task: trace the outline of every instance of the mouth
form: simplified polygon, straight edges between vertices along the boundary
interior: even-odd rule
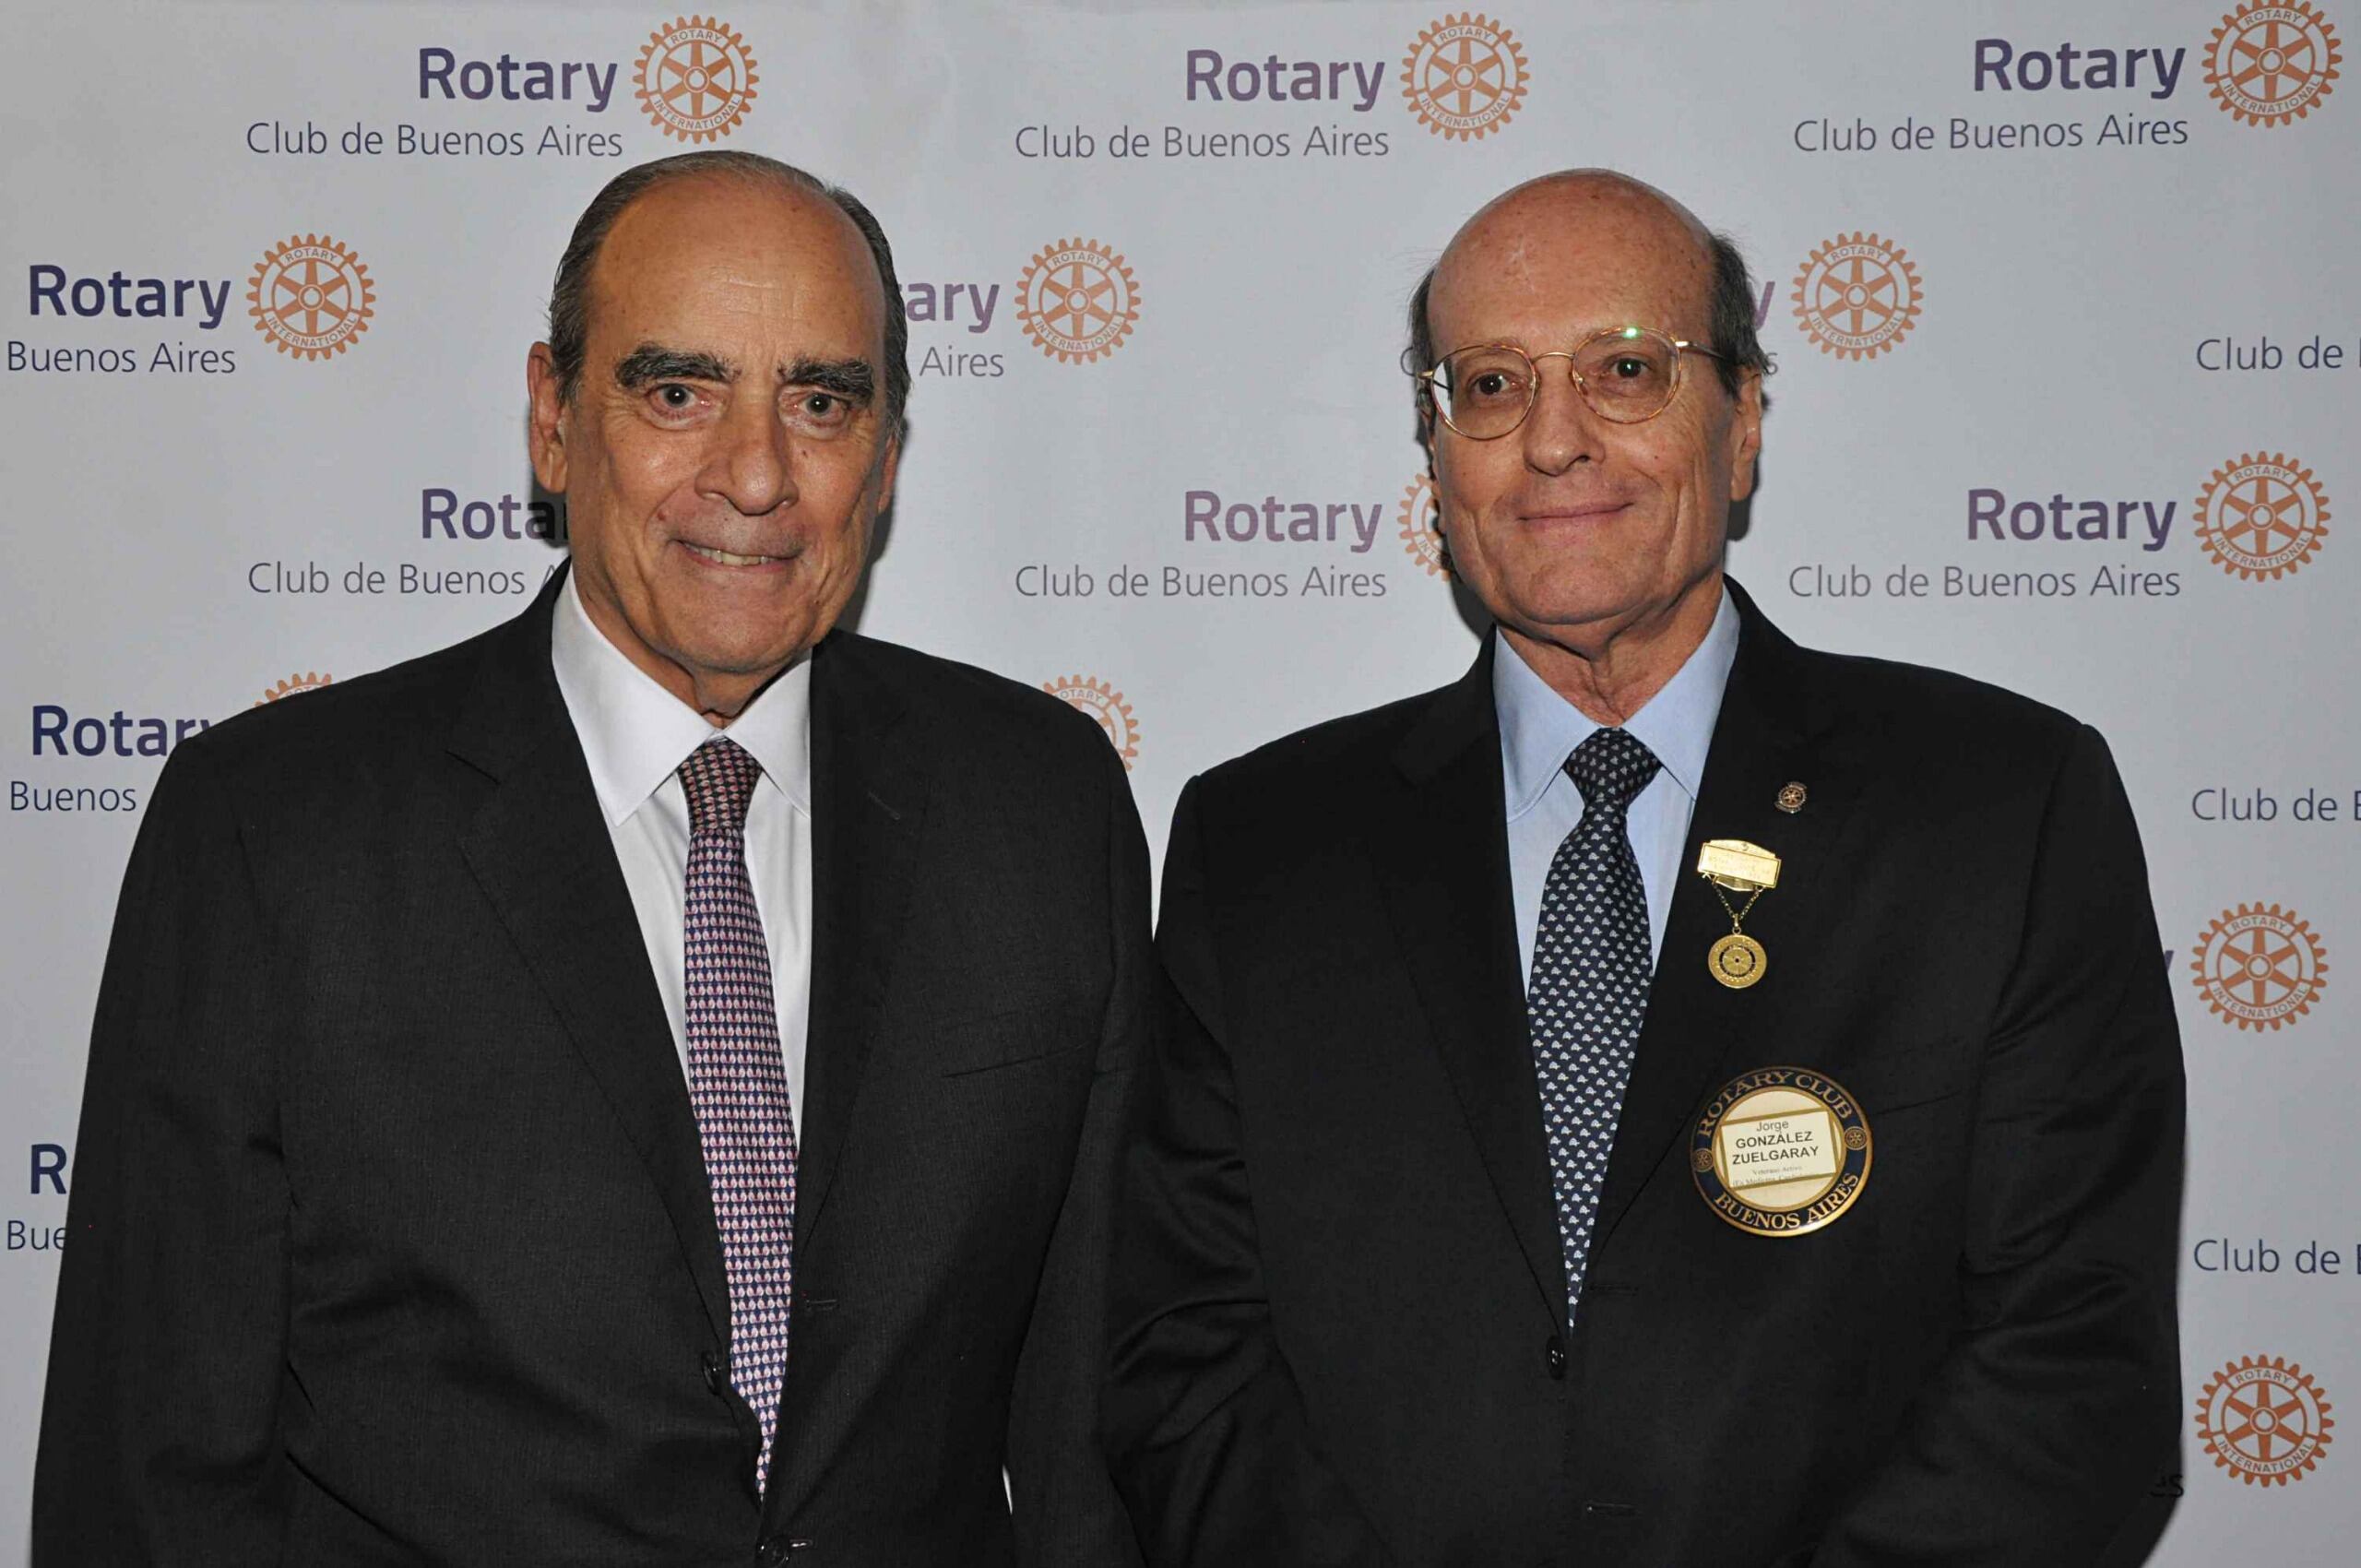
[[[1524,510],[1519,513],[1520,520],[1528,523],[1584,522],[1603,520],[1628,510],[1632,503],[1626,501],[1597,501],[1574,504],[1553,504]]]
[[[679,541],[694,557],[715,565],[736,568],[782,566],[794,558],[790,555],[742,554],[684,541]]]

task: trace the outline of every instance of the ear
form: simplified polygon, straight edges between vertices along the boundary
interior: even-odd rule
[[[1438,542],[1441,563],[1447,577],[1457,579],[1458,574],[1453,563],[1449,532],[1446,526],[1439,468],[1439,425],[1431,395],[1423,389],[1419,398],[1420,440],[1427,456],[1426,474],[1434,500],[1434,531]]]
[[[902,435],[898,429],[885,442],[879,464],[876,500],[872,516],[884,513],[891,505],[897,475]]]
[[[1762,445],[1762,397],[1761,371],[1750,369],[1743,373],[1735,402],[1730,449],[1729,500],[1735,502],[1745,500],[1754,488],[1756,466]]]
[[[541,487],[553,494],[564,494],[567,481],[567,456],[564,443],[565,422],[569,410],[561,390],[560,379],[549,344],[537,341],[528,354],[528,445],[533,471]]]

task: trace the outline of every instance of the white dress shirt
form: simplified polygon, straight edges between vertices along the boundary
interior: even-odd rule
[[[725,733],[763,766],[745,823],[745,859],[769,949],[773,992],[797,1136],[801,1137],[810,989],[813,910],[810,738],[811,661],[807,656],[776,679],[725,730],[717,728],[631,662],[588,619],[571,575],[554,610],[552,655],[558,685],[584,752],[663,1002],[684,1075],[687,1059],[684,961],[684,885],[690,838],[690,812],[677,768],[698,746]]]
[[[1660,953],[1699,787],[1738,641],[1740,624],[1735,603],[1726,588],[1714,620],[1704,639],[1668,683],[1621,727],[1657,757],[1660,768],[1629,804],[1626,827],[1646,893],[1652,959]],[[1584,815],[1584,797],[1563,766],[1574,749],[1600,726],[1548,685],[1497,630],[1492,688],[1501,731],[1513,902],[1525,974],[1529,974],[1546,880],[1557,849]]]

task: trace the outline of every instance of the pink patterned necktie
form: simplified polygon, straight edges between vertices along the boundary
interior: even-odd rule
[[[761,765],[735,742],[718,737],[701,745],[679,769],[689,805],[692,835],[685,882],[684,965],[688,1075],[710,1192],[725,1257],[730,1308],[730,1369],[732,1384],[758,1415],[763,1440],[756,1470],[757,1491],[766,1486],[781,1384],[789,1350],[797,1153],[788,1079],[777,1027],[766,940],[746,867],[743,827]]]

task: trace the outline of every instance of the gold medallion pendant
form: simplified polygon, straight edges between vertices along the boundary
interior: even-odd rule
[[[1767,965],[1767,955],[1760,943],[1740,932],[1735,931],[1714,942],[1709,953],[1709,966],[1714,978],[1726,987],[1742,990],[1753,985],[1761,979]]]
[[[1707,1105],[1692,1128],[1691,1165],[1701,1194],[1718,1218],[1750,1234],[1772,1237],[1800,1237],[1828,1226],[1846,1213],[1866,1188],[1873,1150],[1869,1126],[1859,1102],[1827,1075],[1798,1067],[1767,1067],[1743,1075],[1724,1087]]]
[[[1725,987],[1741,991],[1757,983],[1767,970],[1767,952],[1759,941],[1742,932],[1742,921],[1762,894],[1777,885],[1782,861],[1775,853],[1741,839],[1711,839],[1702,844],[1696,871],[1712,884],[1732,922],[1732,932],[1713,944],[1708,956],[1709,972]],[[1728,894],[1733,890],[1749,894],[1744,907],[1732,907]]]

